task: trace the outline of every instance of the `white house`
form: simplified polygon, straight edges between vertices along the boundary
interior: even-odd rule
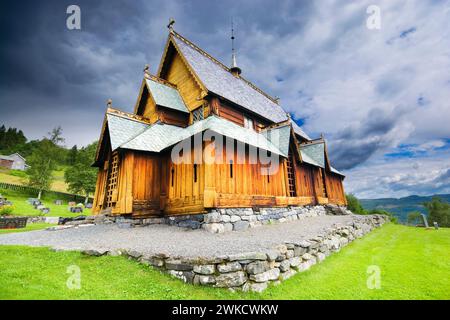
[[[21,170],[25,170],[29,167],[26,163],[26,159],[23,157],[18,153],[15,153],[8,156],[4,155],[0,155],[0,165],[1,167],[5,167],[10,169]]]

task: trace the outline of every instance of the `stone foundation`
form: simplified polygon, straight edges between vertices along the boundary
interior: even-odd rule
[[[291,277],[298,272],[306,271],[313,265],[322,261],[333,252],[338,251],[349,243],[388,221],[389,217],[381,215],[370,215],[366,216],[356,216],[354,221],[346,225],[335,225],[316,237],[309,239],[300,239],[294,242],[282,243],[263,252],[245,252],[237,254],[213,257],[204,257],[190,258],[160,254],[147,255],[136,251],[116,250],[112,251],[86,250],[82,252],[87,255],[100,256],[106,254],[117,256],[122,255],[146,265],[152,266],[177,278],[187,283],[239,290],[260,292],[266,289],[269,284],[276,284]],[[287,216],[277,220],[292,218],[300,213],[293,214],[299,209],[291,209],[284,212]],[[229,215],[231,220],[230,209],[226,213],[212,212],[212,216],[219,216]],[[309,209],[302,214],[310,213],[315,210],[319,213],[323,209]],[[252,216],[256,214],[240,215],[241,219],[234,222],[245,221],[241,217]],[[216,223],[232,223],[221,221],[219,222],[207,222],[207,224]],[[269,215],[273,213],[259,213],[263,216]],[[273,218],[262,220],[257,219],[252,221],[265,221]]]
[[[260,208],[257,210],[250,208],[238,208],[216,209],[205,215],[202,226],[204,230],[214,233],[220,233],[230,231],[240,231],[264,225],[300,220],[309,217],[338,214],[336,215],[352,214],[344,207],[326,205],[328,206],[310,206],[273,208]]]
[[[193,229],[203,229],[212,233],[220,233],[232,231],[240,231],[269,224],[273,224],[305,219],[306,218],[327,215],[347,215],[352,213],[344,207],[332,205],[317,206],[279,207],[253,209],[251,208],[228,208],[214,209],[206,214],[183,215],[157,218],[134,219],[119,217],[99,215],[90,217],[83,221],[68,222],[69,225],[74,224],[76,225],[88,223],[115,223],[122,228],[129,228],[149,225],[154,224],[166,224],[179,227]]]

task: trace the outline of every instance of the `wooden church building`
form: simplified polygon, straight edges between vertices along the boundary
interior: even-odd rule
[[[343,184],[344,176],[331,166],[328,156],[326,142],[323,138],[312,139],[290,118],[277,101],[241,76],[241,71],[237,66],[233,49],[231,68],[226,66],[176,32],[170,25],[168,37],[157,74],[152,76],[146,66],[138,98],[132,114],[113,109],[109,100],[94,164],[99,169],[93,206],[94,214],[104,213],[140,217],[203,213],[212,208],[275,207],[323,204],[346,205]],[[184,148],[182,152],[202,161],[174,161],[172,152],[183,142],[192,142],[190,148]],[[269,165],[253,155],[254,150],[263,151],[278,163],[277,171],[264,170]],[[194,143],[195,137],[209,131],[221,137]],[[218,148],[226,140],[231,140],[236,148]],[[204,161],[206,157],[222,161]]]

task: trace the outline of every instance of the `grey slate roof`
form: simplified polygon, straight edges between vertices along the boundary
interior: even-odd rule
[[[188,127],[184,128],[172,125],[157,123],[150,125],[114,114],[107,114],[109,132],[111,139],[112,150],[119,148],[153,152],[159,152],[179,142],[205,130],[211,130],[222,135],[236,140],[286,157],[287,155],[278,149],[278,147],[267,139],[264,135],[240,126],[222,118],[215,116],[211,116]]]
[[[6,155],[0,155],[0,159],[11,161],[14,161],[14,158],[11,157]]]
[[[300,145],[300,150],[303,161],[322,168],[325,168],[325,151],[324,146],[326,145],[322,142],[323,143],[317,143],[305,145]]]
[[[270,99],[265,95],[253,87],[251,84],[241,77],[236,77],[231,74],[224,65],[202,53],[202,50],[186,40],[182,40],[180,35],[175,33],[173,39],[191,67],[208,90],[233,102],[263,117],[276,123],[287,120],[287,116],[282,107]],[[308,140],[312,139],[293,121],[294,132]]]
[[[295,121],[291,121],[293,128],[295,133],[308,140],[312,140],[311,139],[301,128]]]
[[[161,106],[183,112],[190,113],[183,101],[181,96],[178,91],[178,90],[168,85],[163,84],[154,80],[145,78],[147,87],[155,101],[156,104]]]
[[[289,151],[289,147],[291,132],[291,128],[288,123],[286,125],[265,130],[262,133],[267,139],[277,146],[278,146],[279,150],[285,154],[286,155],[288,155]]]
[[[318,167],[325,168],[325,142],[320,142],[322,143],[317,143],[304,145],[300,145],[300,150],[303,161]],[[345,175],[330,165],[331,172],[344,176]]]
[[[191,67],[198,76],[207,89],[212,92],[229,100],[274,122],[280,122],[287,119],[286,113],[281,106],[276,103],[254,88],[247,82],[243,79],[234,76],[220,64],[198,51],[200,50],[181,40],[177,34],[174,38],[175,42]]]
[[[116,149],[122,144],[128,141],[143,132],[149,125],[144,123],[115,114],[107,113],[107,119],[112,151]]]
[[[205,130],[211,130],[219,134],[236,140],[274,153],[282,156],[287,157],[289,152],[290,130],[289,124],[274,128],[268,129],[260,133],[258,133],[253,130],[242,127],[234,123],[219,117],[213,115],[195,123],[188,127],[184,128],[172,125],[160,123],[149,124],[139,121],[114,113],[107,113],[107,127],[108,127],[112,150],[115,150],[119,148],[151,152],[159,152],[177,143]],[[303,161],[312,165],[325,168],[325,162],[324,143],[314,143],[316,144],[300,145],[300,150]],[[344,175],[331,166],[331,172]]]

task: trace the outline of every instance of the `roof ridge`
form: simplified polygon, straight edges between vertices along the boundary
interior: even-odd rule
[[[174,89],[178,89],[176,84],[174,84],[164,79],[158,77],[154,75],[145,75],[144,77],[145,79],[154,81],[164,85],[166,85],[173,88]]]
[[[222,67],[225,71],[230,72],[230,68],[225,65],[217,59],[215,58],[204,50],[202,49],[191,41],[181,35],[174,30],[172,30],[171,34],[175,36],[198,52],[211,60],[215,63]],[[239,79],[243,80],[245,83],[260,93],[273,102],[273,103],[278,104],[278,100],[268,94],[248,80],[241,76],[239,76]]]
[[[140,122],[146,124],[150,124],[148,120],[143,117],[132,113],[126,112],[116,109],[109,107],[108,107],[106,111],[106,114],[116,115],[117,116],[128,119],[133,121]]]

